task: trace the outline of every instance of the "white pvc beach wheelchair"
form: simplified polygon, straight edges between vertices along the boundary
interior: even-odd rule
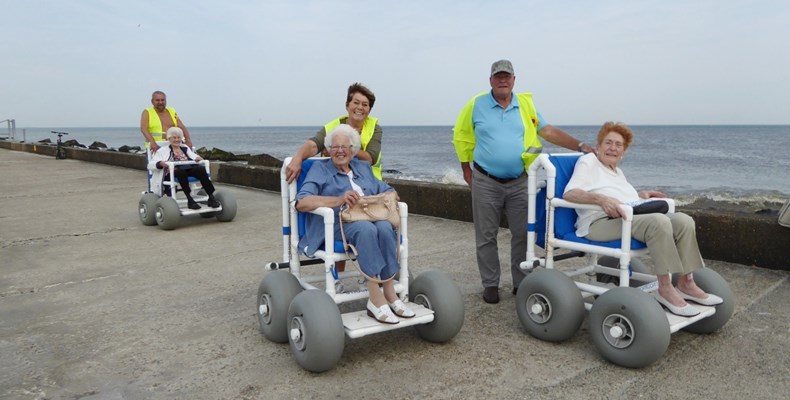
[[[589,331],[595,346],[604,358],[620,366],[635,368],[646,366],[658,360],[668,348],[671,334],[681,329],[696,333],[710,333],[716,331],[728,321],[734,311],[735,297],[726,281],[714,271],[706,268],[694,271],[694,279],[699,287],[722,298],[724,303],[714,306],[703,306],[690,303],[701,312],[694,317],[682,317],[666,312],[650,294],[658,288],[655,275],[647,274],[641,264],[634,262],[632,257],[648,254],[646,245],[630,237],[633,209],[629,206],[622,206],[628,217],[624,219],[621,240],[610,242],[593,242],[575,235],[576,208],[601,209],[597,206],[571,203],[561,199],[580,153],[570,154],[540,155],[530,167],[528,173],[529,197],[528,250],[526,260],[520,267],[531,271],[519,286],[516,298],[516,308],[521,324],[530,335],[546,341],[563,341],[573,336],[583,322],[585,309],[589,310]],[[577,255],[586,256],[586,266],[560,271],[554,268],[554,262]],[[536,244],[545,248],[545,258],[536,257]],[[613,278],[607,279],[584,279],[595,275]],[[570,249],[570,253],[556,254],[557,249]],[[545,182],[536,177],[545,171]],[[637,287],[631,287],[635,281],[641,282]],[[674,203],[671,202],[670,212],[674,212]]]
[[[408,209],[406,203],[400,202],[399,255],[400,269],[395,286],[397,294],[417,316],[407,319],[399,318],[399,323],[394,325],[380,323],[366,314],[364,303],[360,305],[361,310],[341,313],[339,304],[368,299],[368,293],[364,284],[357,290],[341,293],[336,293],[334,272],[340,279],[359,279],[363,275],[356,270],[337,273],[334,269],[336,261],[348,260],[341,241],[334,237],[334,211],[324,206],[311,212],[323,217],[327,247],[315,253],[315,258],[302,260],[297,245],[304,229],[304,214],[295,210],[295,196],[315,158],[304,160],[299,178],[290,184],[285,181],[285,168],[292,159],[287,157],[281,170],[281,195],[283,215],[283,263],[268,263],[266,273],[259,286],[257,297],[257,313],[260,331],[268,340],[279,343],[289,342],[291,351],[297,363],[306,370],[320,372],[332,369],[340,359],[344,349],[344,334],[353,339],[376,333],[414,326],[419,336],[428,341],[439,343],[449,341],[460,331],[464,318],[463,298],[459,289],[447,276],[438,271],[427,271],[412,279],[409,267],[408,236]]]
[[[157,225],[164,230],[172,230],[178,226],[181,216],[196,215],[206,218],[216,217],[220,222],[228,222],[234,220],[237,210],[236,200],[232,193],[216,190],[214,194],[215,199],[220,203],[220,207],[209,207],[206,203],[208,197],[197,179],[190,177],[189,179],[192,196],[197,203],[202,203],[201,209],[194,210],[187,208],[187,200],[183,195],[177,196],[181,189],[173,171],[180,165],[199,165],[205,168],[207,174],[210,178],[209,160],[203,160],[199,162],[191,161],[167,161],[168,173],[160,184],[154,181],[155,175],[149,165],[148,174],[148,190],[142,193],[138,207],[139,218],[144,225],[148,226]],[[146,160],[147,164],[153,155],[149,149]],[[156,142],[161,146],[168,146],[169,142]]]

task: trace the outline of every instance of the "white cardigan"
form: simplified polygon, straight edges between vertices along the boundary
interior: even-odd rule
[[[167,143],[161,146],[153,156],[149,157],[148,169],[151,173],[151,191],[160,196],[162,195],[162,183],[164,176],[164,169],[157,168],[157,163],[161,161],[174,161],[172,157],[171,145]],[[196,160],[199,156],[191,150],[188,146],[181,146],[182,150],[186,149],[185,153],[190,160]]]

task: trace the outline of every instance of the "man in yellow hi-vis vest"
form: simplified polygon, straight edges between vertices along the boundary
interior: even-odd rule
[[[179,127],[183,132],[186,144],[189,148],[193,147],[190,135],[187,129],[172,107],[167,107],[165,93],[161,91],[153,91],[151,102],[153,106],[143,110],[141,117],[140,129],[146,141],[146,147],[150,147],[155,154],[159,147],[156,142],[165,140],[164,133],[171,127]]]
[[[527,242],[528,196],[526,169],[543,149],[538,136],[556,145],[577,151],[590,152],[594,149],[557,128],[548,124],[536,110],[530,93],[513,94],[515,76],[511,61],[499,60],[492,64],[490,78],[491,90],[476,96],[461,110],[453,132],[453,141],[462,169],[464,178],[472,192],[472,204],[478,267],[484,289],[483,298],[486,303],[497,303],[499,299],[500,265],[498,252],[497,235],[502,215],[506,214],[511,235],[511,269],[514,295],[525,274],[518,265],[526,259]]]

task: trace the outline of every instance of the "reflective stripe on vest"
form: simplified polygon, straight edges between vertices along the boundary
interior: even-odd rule
[[[532,100],[531,93],[521,93],[516,95],[523,124],[525,128],[524,133],[524,146],[525,150],[522,154],[522,158],[526,170],[542,151],[542,146],[537,133],[537,127],[540,122],[537,117],[537,114]]]
[[[377,122],[377,118],[373,117],[367,117],[363,125],[362,131],[360,135],[362,148],[364,151],[373,136]],[[382,180],[381,169],[381,151],[380,151],[377,159],[372,166],[373,172],[377,179]],[[324,128],[327,135],[334,127],[340,124],[341,118],[348,118],[346,117],[341,117],[326,124]]]
[[[157,113],[153,107],[146,108],[149,116],[148,127],[149,133],[151,134],[155,141],[162,141],[166,140],[164,130],[160,119]],[[177,127],[178,123],[177,116],[174,108],[170,107],[166,107],[166,109],[170,115],[173,122],[173,126]],[[159,134],[160,137],[156,137],[155,134]]]

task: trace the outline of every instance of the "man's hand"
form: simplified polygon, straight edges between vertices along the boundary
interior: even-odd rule
[[[159,147],[156,141],[151,141],[149,145],[153,153],[155,153],[158,151]]]
[[[597,149],[585,143],[584,143],[580,146],[579,150],[586,154],[588,153],[592,153],[597,154]]]
[[[472,186],[472,171],[471,166],[469,162],[462,162],[461,165],[463,177],[464,180],[471,189]]]

